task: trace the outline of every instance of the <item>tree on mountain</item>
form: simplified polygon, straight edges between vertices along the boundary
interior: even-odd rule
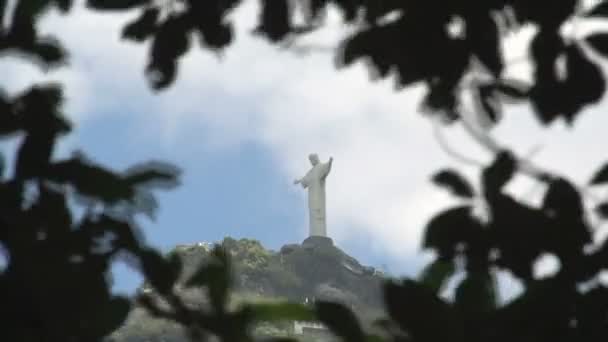
[[[608,1],[598,1],[587,7],[587,1],[509,0],[466,1],[414,0],[261,0],[256,32],[273,43],[307,34],[323,27],[324,15],[330,5],[340,12],[344,21],[357,29],[336,51],[340,68],[364,58],[379,78],[393,76],[402,87],[423,83],[427,91],[421,102],[433,120],[447,124],[459,122],[484,146],[495,153],[495,161],[482,170],[482,189],[478,192],[454,170],[440,171],[432,180],[468,201],[474,198],[486,204],[489,220],[475,218],[471,204],[445,210],[428,223],[423,245],[436,251],[439,258],[424,269],[420,279],[386,283],[385,298],[390,318],[401,330],[387,329],[387,338],[402,341],[487,340],[600,341],[608,331],[608,291],[596,278],[608,265],[608,245],[593,241],[584,192],[562,175],[549,172],[512,154],[493,140],[486,128],[500,123],[502,107],[512,100],[532,103],[533,113],[545,126],[562,119],[572,125],[585,107],[598,103],[606,89],[603,71],[591,56],[608,56],[608,34],[597,31],[581,37],[577,28],[589,21],[608,18]],[[314,313],[296,304],[246,306],[235,312],[226,310],[229,283],[228,258],[221,248],[215,249],[215,261],[201,268],[187,284],[207,287],[212,307],[207,311],[188,308],[172,290],[179,271],[179,261],[144,246],[137,237],[132,212],[154,208],[148,184],[175,183],[176,169],[162,163],[148,164],[118,174],[79,156],[59,161],[51,159],[54,143],[71,128],[61,114],[61,88],[57,85],[36,85],[16,96],[0,95],[0,134],[23,134],[12,175],[1,182],[0,241],[9,261],[0,278],[2,334],[10,341],[97,341],[125,320],[130,304],[126,298],[111,297],[104,276],[113,257],[122,252],[134,257],[147,280],[168,305],[169,309],[144,295],[138,300],[153,313],[183,323],[195,338],[211,333],[233,342],[251,339],[245,327],[255,321],[285,318],[322,320],[339,337],[352,341],[380,338],[362,330],[349,310],[337,304],[317,302]],[[140,42],[151,40],[145,73],[153,89],[164,90],[178,78],[179,59],[187,52],[194,37],[211,51],[229,48],[233,35],[228,14],[242,2],[237,0],[87,0],[90,10],[107,11],[139,10],[142,14],[124,27],[122,38]],[[45,67],[58,67],[67,53],[56,38],[38,36],[35,21],[53,5],[67,13],[73,2],[69,0],[0,0],[0,22],[8,22],[0,31],[0,50],[17,53]],[[535,33],[527,52],[534,71],[530,82],[504,78],[506,62],[502,50],[507,36],[531,26]],[[540,206],[525,205],[504,191],[504,187],[517,173],[525,173],[548,187]],[[495,270],[508,270],[526,284],[524,293],[508,304],[499,304],[496,299]],[[541,253],[551,253],[559,259],[562,268],[552,277],[535,280],[530,267]],[[440,298],[437,294],[456,271],[466,271],[452,302]],[[65,198],[77,196],[88,209],[84,219],[75,223]],[[599,168],[587,186],[605,186],[608,181],[608,165]],[[602,218],[608,217],[608,202],[605,198],[592,210]],[[115,237],[106,249],[93,248],[106,235]],[[293,21],[295,11],[304,11],[304,25]]]

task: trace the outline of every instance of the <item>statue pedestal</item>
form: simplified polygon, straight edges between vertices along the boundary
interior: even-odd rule
[[[302,242],[302,246],[307,247],[332,247],[333,245],[333,241],[331,238],[323,236],[314,236],[314,235],[307,238]]]

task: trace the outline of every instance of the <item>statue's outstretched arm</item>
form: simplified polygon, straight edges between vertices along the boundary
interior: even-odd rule
[[[298,179],[294,180],[294,183],[295,185],[300,184],[303,188],[307,188],[308,184],[308,181],[307,183],[303,177],[302,179]]]
[[[327,176],[331,170],[332,165],[333,161],[333,157],[330,157],[328,162],[323,165],[322,173],[323,177],[327,177]]]

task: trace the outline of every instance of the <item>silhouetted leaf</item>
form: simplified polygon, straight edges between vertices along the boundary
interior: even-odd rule
[[[482,174],[483,188],[487,196],[499,193],[501,188],[513,177],[516,169],[516,162],[512,154],[506,150],[497,155],[493,163],[488,167],[484,169]]]
[[[496,24],[489,14],[472,17],[467,20],[467,32],[466,37],[467,41],[471,46],[472,51],[494,76],[499,77],[503,68],[502,56],[498,29]]]
[[[60,112],[63,101],[62,90],[57,84],[47,84],[34,86],[20,94],[17,97],[13,102],[13,107],[14,113],[18,116],[23,129],[29,133],[52,134],[58,135],[68,132],[71,128],[69,122]]]
[[[141,261],[143,273],[152,286],[161,294],[165,295],[170,292],[179,274],[180,269],[175,269],[176,264],[175,262],[175,257],[170,260],[165,259],[159,252],[149,248],[146,248],[139,251],[138,255]]]
[[[66,52],[56,39],[48,38],[35,42],[32,46],[28,48],[28,52],[32,53],[37,57],[44,63],[49,66],[54,66],[59,64],[64,61],[67,55]]]
[[[49,164],[51,153],[53,149],[56,137],[54,132],[48,133],[36,133],[28,134],[19,148],[16,165],[15,166],[15,177],[18,179],[26,179],[42,175],[46,170]]]
[[[593,176],[589,183],[591,185],[599,185],[603,184],[608,183],[608,163],[604,165],[593,175]]]
[[[13,113],[13,106],[12,101],[8,95],[0,91],[0,136],[3,136],[17,133],[21,128],[21,123],[18,116]]]
[[[6,7],[8,3],[8,0],[0,0],[0,22],[3,23],[4,23],[5,13]],[[4,31],[2,30],[4,29],[0,29],[0,32]]]
[[[604,95],[606,88],[606,83],[601,70],[598,66],[586,57],[582,49],[578,45],[574,45],[567,48],[566,53],[566,61],[567,77],[565,82],[566,92],[566,96],[564,100],[562,112],[568,122],[572,123],[574,119],[581,109],[590,104],[598,102]]]
[[[455,291],[455,305],[460,311],[469,315],[478,315],[485,314],[496,309],[498,304],[496,283],[491,274],[477,273],[469,273],[465,279],[459,284]]]
[[[365,341],[365,334],[360,325],[356,316],[348,308],[341,304],[337,303],[321,301],[317,301],[315,305],[317,316],[321,322],[325,324],[334,334],[344,339],[344,341],[361,342]]]
[[[69,11],[72,8],[73,2],[72,0],[55,0],[55,2],[60,10],[65,13]]]
[[[190,36],[191,24],[188,20],[185,15],[175,15],[170,17],[162,24],[159,27],[154,38],[150,52],[150,62],[146,70],[153,88],[159,90],[169,86],[175,79],[177,71],[177,59],[188,51],[190,43]]]
[[[604,1],[600,1],[598,4],[586,13],[586,16],[591,17],[597,16],[598,17],[608,17],[608,3]]]
[[[209,298],[214,309],[218,312],[223,312],[228,298],[228,292],[231,285],[231,273],[228,255],[222,246],[216,246],[212,251],[211,260],[203,264],[192,274],[190,278],[186,280],[184,285],[188,287],[205,286],[209,289]]]
[[[308,7],[309,11],[309,22],[311,22],[317,19],[323,15],[324,15],[325,8],[328,2],[327,0],[311,0]]]
[[[595,209],[598,214],[599,215],[604,219],[608,219],[608,202],[606,202],[599,204]]]
[[[359,7],[361,3],[359,0],[339,0],[334,2],[336,6],[340,9],[346,22],[352,22],[357,18],[357,14]]]
[[[97,308],[95,318],[92,322],[95,325],[88,328],[98,336],[106,336],[121,326],[126,319],[131,309],[131,303],[129,299],[125,297],[114,297],[107,303]]]
[[[291,23],[290,19],[291,15],[290,10],[290,3],[286,0],[262,0],[262,5],[259,22],[261,22],[255,31],[262,34],[272,41],[276,42],[284,38],[291,30]]]
[[[317,318],[312,308],[301,304],[289,302],[282,302],[278,303],[257,303],[245,304],[251,310],[253,319],[257,321],[271,322],[287,320],[306,321],[313,321]]]
[[[435,341],[460,340],[454,328],[455,320],[449,305],[436,296],[431,289],[409,280],[404,280],[401,284],[390,282],[386,283],[384,288],[385,304],[389,314],[414,341]]]
[[[608,34],[602,33],[596,33],[586,37],[586,41],[599,53],[606,57],[608,56]]]
[[[53,163],[47,174],[48,178],[59,183],[67,183],[73,185],[80,194],[97,198],[108,203],[115,203],[120,200],[129,200],[134,194],[133,189],[125,183],[119,175],[80,158],[75,158],[64,161]]]
[[[532,21],[539,25],[548,29],[556,29],[572,15],[578,2],[577,0],[564,0],[557,2],[553,2],[549,3],[541,1],[514,0],[509,2],[513,5],[516,15],[521,22]]]
[[[454,274],[455,270],[454,262],[451,260],[438,259],[426,266],[422,271],[420,278],[420,283],[432,289],[434,293],[438,294],[442,291],[446,283],[453,274]]]
[[[425,234],[423,240],[423,247],[436,250],[441,258],[448,259],[453,256],[459,243],[469,241],[478,229],[476,228],[480,225],[477,221],[471,214],[471,206],[460,206],[443,211],[432,218],[425,228]]]
[[[125,26],[122,31],[122,38],[131,40],[141,42],[151,36],[156,32],[157,28],[157,22],[160,12],[158,8],[152,7],[154,8],[149,8],[142,12],[142,14],[135,20]]]
[[[231,23],[224,19],[228,16],[228,12],[240,3],[240,0],[213,0],[209,2],[203,2],[195,0],[188,0],[192,10],[190,16],[195,28],[200,32],[202,39],[202,45],[206,48],[215,49],[213,50],[224,48],[232,42],[233,36],[233,31]]]
[[[153,1],[150,0],[87,0],[87,6],[94,9],[99,10],[125,10],[134,8],[149,4]]]
[[[180,174],[180,170],[173,165],[166,163],[156,161],[154,162],[140,163],[126,170],[125,171],[123,177],[126,183],[131,186],[136,186],[172,188],[178,185],[178,178]]]
[[[564,109],[561,102],[564,97],[566,91],[562,81],[558,77],[555,66],[559,57],[563,55],[565,48],[565,43],[562,37],[552,30],[539,31],[532,41],[531,46],[532,57],[536,65],[534,73],[535,83],[530,92],[530,98],[539,119],[546,124],[550,123],[557,118],[563,113]]]
[[[472,187],[465,178],[460,175],[456,170],[446,169],[435,174],[432,179],[435,184],[445,187],[449,190],[454,194],[461,197],[466,198],[472,198],[474,195],[474,191]]]
[[[550,182],[549,187],[545,195],[543,202],[543,210],[554,216],[565,219],[572,220],[582,219],[584,212],[582,198],[575,186],[563,179],[557,179]]]

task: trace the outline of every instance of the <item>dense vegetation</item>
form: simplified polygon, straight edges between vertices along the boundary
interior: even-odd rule
[[[180,259],[165,256],[141,243],[132,214],[138,211],[153,212],[152,186],[175,184],[177,169],[162,163],[146,163],[122,172],[111,171],[80,156],[60,161],[51,158],[55,143],[72,128],[61,114],[61,85],[37,84],[17,95],[0,94],[0,132],[3,136],[21,134],[13,173],[0,181],[0,241],[9,263],[0,276],[2,339],[9,341],[98,341],[122,324],[130,309],[131,300],[110,295],[105,275],[112,260],[118,254],[129,255],[164,303],[143,294],[136,299],[154,315],[182,323],[192,339],[213,335],[227,341],[247,341],[253,338],[247,328],[258,321],[284,319],[320,319],[343,339],[353,341],[385,339],[403,341],[485,340],[600,341],[607,335],[608,290],[594,279],[608,266],[608,245],[592,241],[584,191],[561,175],[549,172],[522,160],[494,142],[485,128],[474,121],[461,100],[465,96],[476,100],[476,113],[498,124],[502,106],[507,98],[531,102],[536,117],[546,125],[560,119],[572,124],[585,107],[598,102],[606,92],[603,72],[589,54],[608,55],[608,34],[595,32],[583,37],[568,34],[564,27],[608,16],[608,2],[600,1],[588,9],[580,1],[516,0],[458,1],[424,0],[302,0],[296,9],[289,0],[262,0],[257,32],[271,42],[321,29],[327,4],[335,5],[345,21],[359,28],[338,51],[340,65],[348,65],[359,59],[367,59],[379,77],[395,77],[402,86],[423,83],[428,90],[422,102],[435,119],[465,124],[471,134],[495,154],[495,161],[482,169],[482,190],[477,192],[453,170],[440,171],[433,179],[463,198],[474,198],[486,205],[489,220],[478,220],[469,204],[446,210],[429,223],[423,246],[435,250],[439,258],[425,269],[420,280],[390,281],[383,290],[389,318],[399,329],[385,321],[378,324],[387,328],[382,337],[365,332],[347,306],[319,301],[313,309],[295,304],[253,304],[234,309],[227,306],[230,286],[229,258],[223,248],[213,250],[214,259],[193,273],[184,286],[203,288],[209,293],[210,308],[190,308],[179,297],[174,286],[181,272]],[[125,26],[122,38],[138,41],[151,40],[146,73],[151,86],[161,91],[177,80],[179,60],[190,48],[190,40],[196,36],[210,50],[229,48],[233,34],[227,16],[241,2],[237,0],[87,0],[90,10],[113,11],[140,9],[141,17]],[[60,66],[67,53],[56,38],[39,36],[35,23],[50,6],[69,12],[72,0],[19,0],[10,12],[12,1],[0,0],[0,21],[10,23],[0,29],[0,50],[16,53],[46,67]],[[536,29],[528,51],[534,75],[529,83],[504,78],[505,61],[501,50],[505,37],[529,25]],[[503,190],[517,172],[528,174],[547,186],[541,206],[525,205]],[[504,305],[497,304],[494,276],[497,269],[509,270],[526,284],[524,294]],[[551,253],[559,259],[561,268],[553,277],[535,280],[530,268],[540,253]],[[439,298],[436,291],[459,270],[467,274],[456,289],[453,302]],[[87,209],[84,219],[76,221],[66,201],[74,197]],[[599,168],[587,186],[604,186],[608,181],[608,165]],[[296,25],[291,19],[294,10],[305,10],[306,24]],[[592,209],[602,216],[608,216],[608,201]],[[100,240],[114,238],[99,248]]]

